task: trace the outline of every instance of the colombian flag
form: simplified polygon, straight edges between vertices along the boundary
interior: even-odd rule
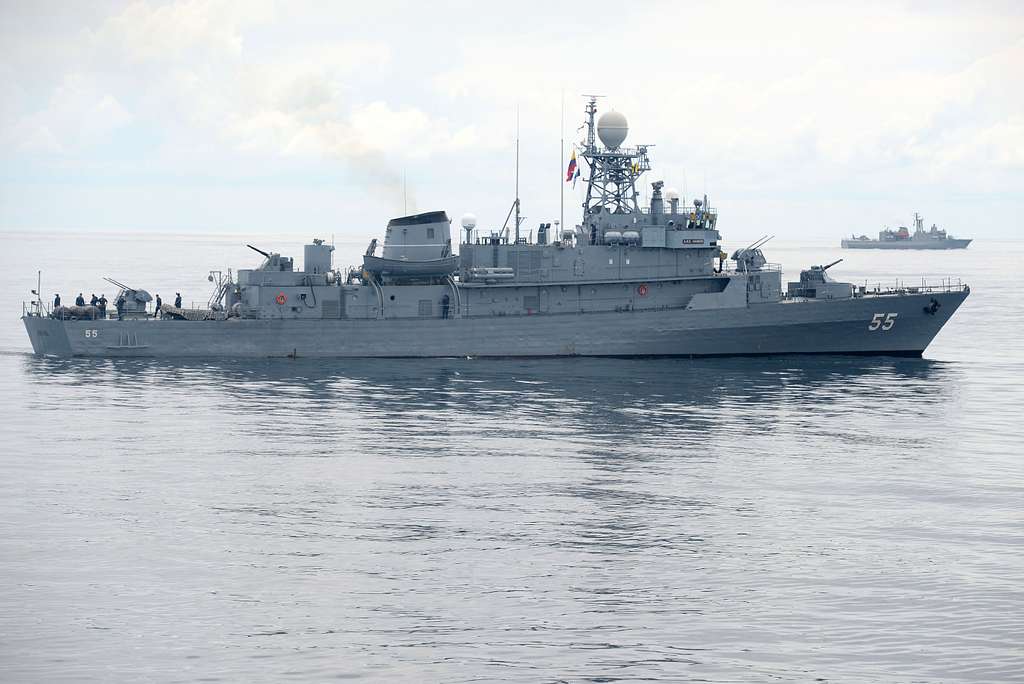
[[[574,149],[567,169],[566,182],[574,181],[579,174],[577,163],[576,153]]]

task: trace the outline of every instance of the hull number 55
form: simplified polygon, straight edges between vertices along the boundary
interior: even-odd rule
[[[890,330],[894,325],[898,316],[898,313],[874,313],[868,325],[868,331],[875,331],[879,330],[886,331]]]

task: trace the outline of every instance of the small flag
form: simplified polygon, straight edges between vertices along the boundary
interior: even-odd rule
[[[566,182],[573,181],[575,180],[575,177],[579,175],[579,171],[577,165],[576,153],[573,149],[572,155],[570,161],[568,165],[566,177]]]

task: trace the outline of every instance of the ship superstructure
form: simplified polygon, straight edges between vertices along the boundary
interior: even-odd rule
[[[916,211],[914,217],[914,231],[912,235],[906,226],[900,226],[895,230],[886,228],[879,232],[877,240],[873,240],[864,235],[852,237],[841,241],[841,247],[851,249],[964,249],[971,243],[971,239],[956,238],[933,224],[929,230],[924,230],[923,219]]]
[[[647,146],[624,147],[628,131],[625,116],[610,110],[598,117],[595,98],[586,107],[585,136],[578,146],[587,184],[580,223],[555,230],[546,222],[524,236],[519,226],[480,230],[474,216],[463,216],[456,252],[449,215],[440,210],[391,219],[379,254],[376,239],[367,247],[360,266],[340,271],[332,263],[333,247],[318,239],[305,247],[302,271],[289,256],[258,250],[264,259],[258,267],[210,275],[215,287],[208,307],[199,310],[163,305],[159,317],[100,314],[85,307],[74,312],[50,311],[37,299],[23,317],[35,353],[71,356],[319,356],[323,357],[558,356],[698,356],[794,353],[873,353],[919,355],[970,292],[959,283],[884,290],[833,281],[821,266],[810,269],[783,291],[781,268],[768,262],[762,249],[765,239],[727,254],[722,247],[717,213],[704,196],[687,205],[660,180],[651,182],[649,201],[642,206],[638,193],[642,176],[651,169]]]

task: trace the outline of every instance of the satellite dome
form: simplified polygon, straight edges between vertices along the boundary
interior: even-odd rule
[[[598,135],[602,143],[609,149],[616,149],[622,144],[626,137],[628,132],[628,124],[625,116],[617,111],[612,110],[604,113],[600,116],[597,125],[597,129]]]
[[[680,197],[679,191],[674,188],[670,188],[665,191],[665,197],[669,200],[678,200]]]
[[[467,213],[462,216],[461,220],[461,224],[464,229],[471,229],[476,227],[477,223],[477,217],[471,213]]]

